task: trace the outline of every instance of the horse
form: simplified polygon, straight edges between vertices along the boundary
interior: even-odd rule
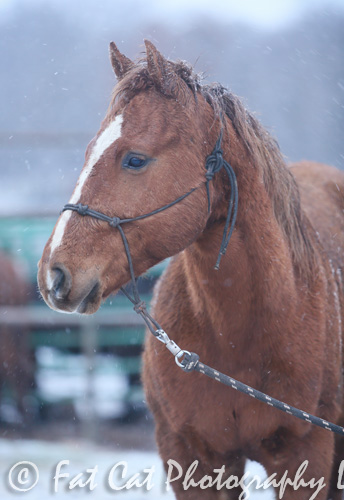
[[[0,379],[1,391],[4,395],[9,390],[16,409],[24,423],[28,423],[32,416],[28,410],[27,397],[36,388],[35,375],[35,371],[36,365],[33,352],[30,345],[29,331],[27,327],[20,327],[0,324],[0,336],[1,340],[0,361]],[[18,269],[17,262],[1,249],[0,254],[0,306],[22,306],[28,304],[30,297],[30,287],[26,276],[22,269]]]
[[[39,262],[38,283],[43,298],[51,308],[65,312],[94,313],[104,299],[130,281],[132,265],[137,277],[165,258],[172,258],[154,290],[152,315],[174,341],[187,350],[197,353],[205,363],[263,392],[328,421],[344,424],[343,389],[343,327],[344,295],[342,275],[344,260],[344,173],[333,167],[306,161],[288,167],[275,140],[234,94],[220,84],[205,84],[187,62],[167,60],[150,41],[145,41],[146,56],[134,62],[119,51],[112,41],[109,56],[118,81],[98,133],[87,147],[85,163],[69,204],[60,216]],[[302,467],[303,488],[287,483],[283,498],[293,500],[309,499],[315,480],[324,482],[317,498],[339,500],[342,492],[337,480],[344,453],[343,438],[250,398],[197,373],[186,374],[176,366],[170,353],[151,335],[147,335],[143,357],[143,381],[147,402],[154,416],[159,453],[165,465],[177,462],[182,472],[172,485],[178,500],[205,498],[210,500],[239,498],[243,492],[241,483],[219,489],[210,479],[215,470],[223,470],[223,478],[242,478],[247,459],[259,462],[276,482],[295,477]],[[226,253],[222,251],[220,266],[214,268],[228,218],[228,201],[234,188],[224,168],[206,179],[205,161],[220,141],[224,159],[235,174],[239,200],[235,226]],[[194,461],[193,486],[185,487],[186,471]],[[104,213],[103,219],[85,216],[92,213]],[[123,230],[118,224],[121,217],[128,221]],[[204,490],[204,478],[208,478],[208,488]]]

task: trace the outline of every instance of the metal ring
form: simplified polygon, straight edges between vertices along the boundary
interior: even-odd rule
[[[182,363],[179,362],[179,358],[184,355],[187,354],[191,355],[191,353],[190,352],[185,350],[181,350],[175,357],[175,361],[176,363],[179,367],[183,367]]]

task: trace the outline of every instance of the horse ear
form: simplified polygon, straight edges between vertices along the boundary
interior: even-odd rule
[[[144,40],[146,51],[147,63],[148,71],[153,80],[155,85],[159,89],[164,93],[168,95],[172,95],[176,90],[178,86],[178,76],[172,71],[169,63],[164,57],[149,40]]]
[[[111,42],[109,48],[111,64],[118,80],[121,80],[126,73],[134,66],[134,63],[128,58],[120,52],[114,42]]]

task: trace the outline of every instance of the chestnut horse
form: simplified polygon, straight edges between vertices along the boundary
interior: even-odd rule
[[[304,161],[288,169],[276,143],[253,115],[246,111],[239,99],[219,84],[205,86],[186,63],[166,60],[150,42],[146,42],[146,57],[135,63],[119,52],[113,42],[110,47],[111,61],[118,80],[110,106],[99,131],[87,148],[86,161],[70,202],[84,204],[111,217],[132,218],[154,211],[193,190],[190,195],[168,209],[125,225],[123,230],[127,239],[136,277],[167,257],[174,256],[155,289],[153,315],[172,339],[184,349],[198,353],[203,362],[280,400],[332,422],[343,425],[343,285],[341,274],[344,262],[344,173],[328,166]],[[163,462],[173,459],[180,464],[184,474],[194,460],[199,461],[193,477],[195,482],[225,465],[225,474],[243,477],[246,458],[257,461],[279,480],[288,470],[288,477],[293,479],[301,464],[308,461],[303,476],[305,483],[323,478],[326,483],[316,498],[339,500],[342,492],[337,484],[339,468],[344,457],[344,439],[245,396],[198,373],[186,374],[176,366],[170,353],[152,336],[148,336],[145,347],[143,380],[148,403],[155,417],[157,442]],[[104,222],[68,210],[61,215],[45,248],[39,267],[38,280],[41,293],[49,306],[60,311],[90,314],[96,311],[104,298],[119,290],[130,278],[128,261],[119,230]],[[224,169],[216,173],[209,187],[210,211],[205,183],[205,162],[223,131],[223,155],[236,174],[239,197],[238,213],[234,232],[218,271],[214,269],[223,234],[231,188]],[[203,491],[199,487],[183,488],[184,475],[172,483],[178,499],[238,499],[241,490],[213,486]],[[310,486],[296,489],[288,485],[282,498],[297,500],[309,498],[314,491]]]
[[[32,393],[36,386],[35,377],[35,372],[36,364],[34,354],[30,344],[29,328],[25,327],[20,327],[7,325],[0,322],[0,340],[1,344],[0,355],[0,395],[9,389],[16,407],[24,421],[28,423],[31,416],[27,406],[28,396]],[[0,249],[0,306],[22,306],[28,304],[30,297],[30,289],[28,281],[23,271],[15,260]]]

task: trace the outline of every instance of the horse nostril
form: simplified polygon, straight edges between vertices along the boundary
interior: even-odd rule
[[[64,265],[59,264],[52,267],[53,278],[53,282],[52,287],[50,291],[54,296],[58,300],[62,300],[66,298],[71,289],[72,281],[70,273]]]

